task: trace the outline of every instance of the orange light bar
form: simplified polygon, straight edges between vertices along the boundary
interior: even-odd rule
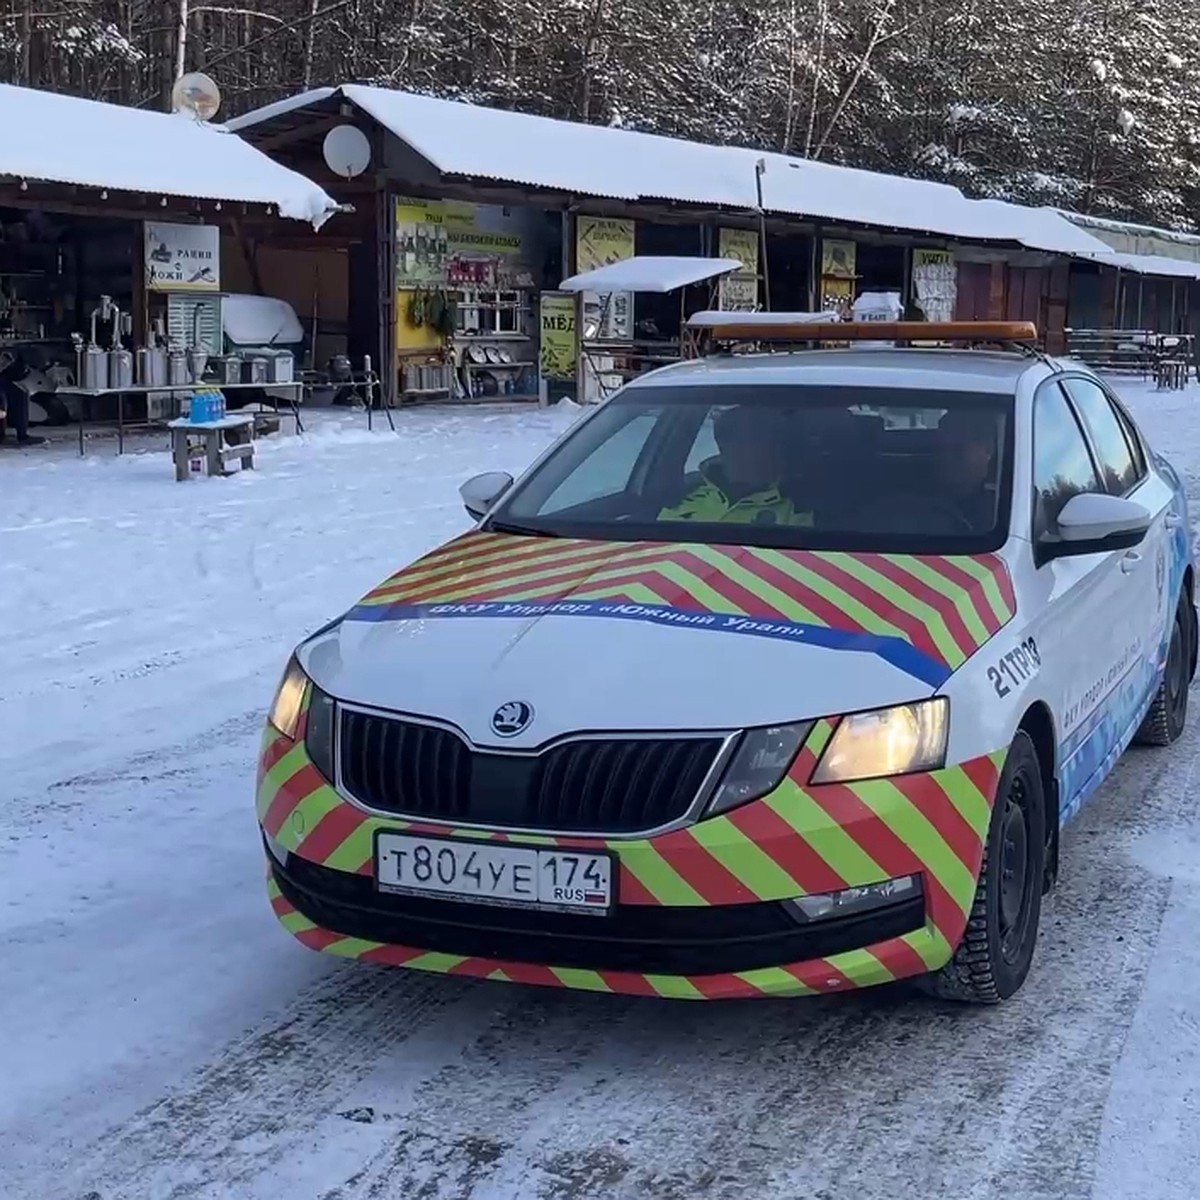
[[[883,341],[995,342],[1034,343],[1038,338],[1036,326],[1027,321],[889,322],[837,322],[821,323],[770,321],[770,314],[755,314],[760,320],[699,322],[693,318],[688,327],[698,333],[705,333],[720,341],[828,341],[832,342]]]

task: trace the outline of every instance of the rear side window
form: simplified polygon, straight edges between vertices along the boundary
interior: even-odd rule
[[[1136,487],[1141,477],[1126,431],[1107,395],[1099,385],[1086,379],[1074,378],[1066,381],[1065,385],[1078,408],[1095,447],[1106,490],[1115,495],[1123,496]]]
[[[1073,411],[1057,384],[1049,384],[1038,393],[1034,413],[1034,479],[1035,499],[1034,538],[1055,529],[1061,508],[1075,495],[1102,491],[1086,439]]]

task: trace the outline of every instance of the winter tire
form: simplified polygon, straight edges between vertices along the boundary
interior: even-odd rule
[[[1160,747],[1170,745],[1182,734],[1186,722],[1189,684],[1192,674],[1192,659],[1196,628],[1195,614],[1185,592],[1177,606],[1172,627],[1164,676],[1135,739],[1139,744]]]
[[[924,980],[927,990],[941,999],[994,1005],[1014,995],[1024,983],[1031,964],[1038,935],[1046,851],[1044,786],[1038,757],[1030,737],[1019,730],[1011,745],[997,789],[976,892],[965,933],[949,965]]]

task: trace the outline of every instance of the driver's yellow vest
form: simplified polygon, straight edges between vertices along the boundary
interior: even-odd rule
[[[696,488],[677,504],[660,510],[659,519],[667,521],[734,522],[761,524],[780,524],[812,526],[814,517],[811,512],[797,512],[791,500],[782,495],[776,484],[733,501],[720,486],[709,478],[705,478]]]

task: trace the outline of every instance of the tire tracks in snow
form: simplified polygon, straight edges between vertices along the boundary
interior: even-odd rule
[[[903,987],[811,1000],[692,1005],[484,984],[348,964],[296,1001],[287,1016],[235,1044],[86,1154],[73,1198],[91,1189],[102,1200],[274,1200],[284,1194],[299,1200],[751,1200],[880,1200],[909,1195],[986,1200],[1003,1193],[1026,1200],[1085,1200],[1091,1194],[1097,1136],[1112,1077],[1155,943],[1169,883],[1150,874],[1129,851],[1146,830],[1170,827],[1189,801],[1177,785],[1198,756],[1195,724],[1173,751],[1131,753],[1065,838],[1061,887],[1048,903],[1035,969],[1020,996],[996,1009],[938,1005]]]

